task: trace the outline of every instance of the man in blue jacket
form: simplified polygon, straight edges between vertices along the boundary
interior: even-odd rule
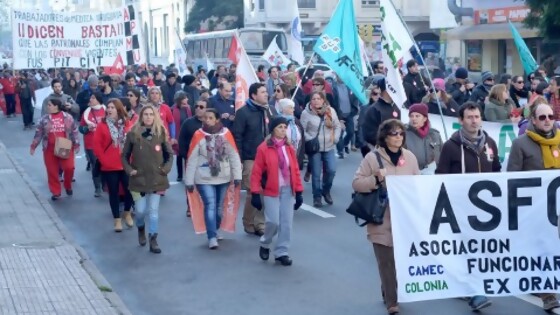
[[[214,96],[210,98],[210,108],[216,109],[220,115],[222,124],[229,129],[233,126],[233,122],[235,118],[235,101],[232,96],[233,92],[232,84],[225,82],[227,83],[218,83],[218,93]]]

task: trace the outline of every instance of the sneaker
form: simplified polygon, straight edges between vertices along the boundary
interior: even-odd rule
[[[261,246],[259,249],[259,256],[263,261],[267,261],[269,258],[270,253],[270,249],[266,248],[265,248]]]
[[[292,265],[292,261],[290,257],[287,255],[283,255],[285,256],[281,256],[274,259],[279,262],[283,266],[290,266]]]
[[[52,195],[51,197],[51,200],[54,201],[58,200],[61,196],[60,194],[56,195]]]
[[[547,294],[545,298],[544,296],[543,303],[543,309],[546,311],[550,311],[556,308],[560,307],[560,303],[554,294]]]
[[[398,306],[393,306],[388,308],[388,314],[392,315],[393,314],[398,314],[400,311]]]
[[[102,193],[102,192],[101,188],[96,188],[94,193],[94,197],[97,198],[101,197]]]
[[[338,151],[337,156],[339,159],[344,159],[344,153],[340,152],[339,153]]]
[[[183,181],[183,178],[181,177],[177,177],[176,182],[180,182],[179,183]]]
[[[477,311],[490,306],[492,303],[491,299],[490,301],[486,296],[475,296],[471,298],[470,297],[469,305],[473,311]]]
[[[218,234],[217,233],[216,238],[219,242],[220,241],[224,240],[224,237],[222,235]]]
[[[217,249],[219,245],[218,246],[218,242],[216,238],[211,238],[210,240],[209,238],[208,245],[209,249],[213,250]]]
[[[311,177],[311,173],[310,172],[306,172],[304,176],[304,181],[306,182],[310,182]]]
[[[358,149],[357,147],[353,145],[351,149],[351,151],[355,152],[359,150]]]
[[[92,163],[88,162],[86,167],[86,171],[90,171],[91,169],[91,164]]]
[[[345,153],[348,154],[350,153],[349,147],[347,145],[344,149]]]
[[[316,198],[314,198],[313,203],[313,207],[318,208],[322,207],[323,206],[322,201],[320,197]]]

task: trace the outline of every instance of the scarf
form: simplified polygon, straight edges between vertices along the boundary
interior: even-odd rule
[[[218,176],[221,171],[220,161],[223,162],[226,156],[226,152],[225,147],[226,140],[222,134],[219,133],[223,130],[223,125],[219,122],[214,125],[215,126],[210,126],[203,124],[202,130],[205,134],[207,157],[208,162],[211,174],[214,177]]]
[[[273,145],[276,150],[278,157],[279,164],[279,168],[281,172],[281,174],[285,182],[289,182],[290,178],[290,172],[288,163],[286,160],[286,156],[285,156],[283,148],[286,144],[286,139],[277,139],[273,137],[271,137]]]
[[[288,136],[292,145],[293,145],[297,152],[298,145],[299,143],[298,134],[298,128],[295,122],[295,117],[292,115],[288,115],[282,114],[283,117],[287,119],[288,123],[288,129],[289,133]]]
[[[100,105],[91,106],[87,108],[84,112],[83,117],[87,125],[97,125],[97,121],[95,122],[91,122],[93,121],[89,120],[89,116],[92,109],[96,111],[102,109],[106,110],[106,109],[105,105],[99,104]]]
[[[560,148],[559,150],[560,142],[560,133],[556,132],[552,138],[546,138],[535,131],[527,130],[526,133],[531,139],[540,145],[545,169],[560,169]]]
[[[479,135],[472,139],[463,131],[465,130],[461,128],[459,131],[459,135],[462,143],[463,144],[468,148],[469,148],[478,154],[482,152],[486,143],[486,134],[481,130],[479,131]]]
[[[416,129],[417,132],[420,137],[420,138],[424,139],[429,134],[430,126],[430,122],[427,120],[425,124],[420,128]]]
[[[268,104],[264,105],[261,105],[254,102],[250,99],[248,99],[246,104],[250,107],[258,110],[262,111],[263,114],[262,119],[262,126],[261,130],[262,132],[263,138],[267,138],[265,137],[268,136],[269,131],[268,127],[268,123],[271,117],[273,116]]]
[[[122,119],[120,119],[116,121],[113,119],[107,116],[106,120],[114,146],[117,147],[122,150],[122,149],[124,145],[125,138],[124,131],[124,123]]]

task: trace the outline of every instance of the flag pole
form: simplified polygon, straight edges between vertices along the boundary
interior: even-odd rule
[[[389,0],[395,12],[401,21],[407,31],[408,35],[411,39],[414,45],[414,47],[420,57],[423,64],[426,65],[425,61],[419,48],[407,25],[401,15],[397,10],[394,5],[392,0]],[[445,139],[447,140],[449,139],[446,126],[444,120],[442,108],[439,98],[436,97],[436,102],[437,102],[444,133]],[[436,91],[429,69],[426,68],[426,72],[432,88],[434,92]],[[420,73],[420,77],[425,86],[426,85],[421,74]]]
[[[303,72],[303,75],[305,75],[307,71],[313,62],[313,59],[317,53],[313,52]],[[298,82],[291,99],[293,101],[299,89],[302,82],[302,78],[299,78]]]

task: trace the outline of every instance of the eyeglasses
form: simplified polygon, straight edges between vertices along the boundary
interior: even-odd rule
[[[405,133],[406,132],[400,131],[401,132],[395,131],[391,131],[393,132],[389,132],[388,136],[390,136],[394,137],[399,136],[404,137]]]
[[[518,81],[515,83],[519,84],[523,84],[525,82],[523,81]]]
[[[127,94],[127,97],[133,97],[136,95],[132,94]]]
[[[492,78],[488,78],[490,79],[486,79],[485,81],[494,81],[494,79]]]
[[[539,121],[545,121],[548,117],[548,120],[554,120],[554,115],[550,114],[551,115],[539,115],[538,118]]]
[[[204,109],[207,107],[203,105],[197,105],[196,108],[200,109]]]
[[[323,84],[315,83],[314,82],[313,86],[323,86]]]

